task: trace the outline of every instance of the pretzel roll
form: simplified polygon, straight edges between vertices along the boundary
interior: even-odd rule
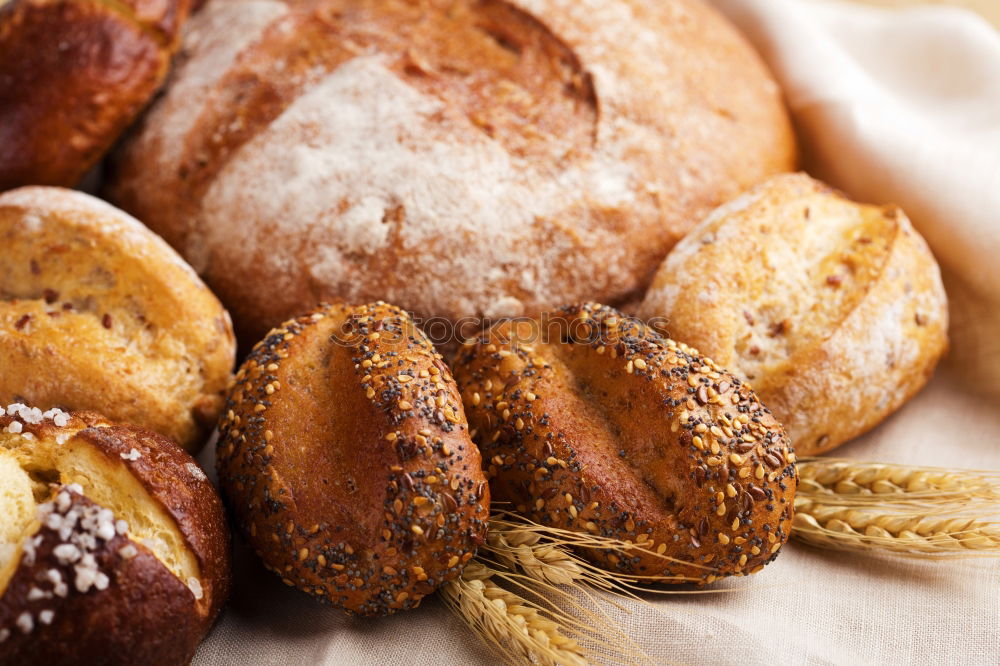
[[[150,428],[193,450],[200,447],[218,417],[235,358],[235,340],[228,314],[196,275],[169,246],[133,218],[88,195],[58,188],[28,187],[0,194],[0,375],[0,403],[25,402],[45,409],[94,410],[109,418]]]
[[[404,311],[380,302],[362,306],[327,305],[283,324],[257,345],[237,374],[220,427],[217,463],[224,495],[246,537],[268,568],[308,594],[360,615],[376,616],[416,607],[423,597],[459,574],[485,536],[489,507],[489,492],[478,450],[472,443],[458,390],[445,363]]]
[[[924,386],[947,348],[948,305],[938,266],[926,243],[898,207],[857,204],[805,174],[786,174],[772,178],[713,213],[673,250],[661,267],[639,310],[643,317],[664,317],[670,333],[702,350],[749,382],[781,421],[800,454],[813,455],[830,450],[876,426]]]
[[[221,502],[208,479],[191,457],[161,435],[131,425],[115,425],[90,412],[68,414],[55,409],[45,412],[16,403],[0,410],[0,664],[133,664],[174,665],[188,663],[228,597],[230,582],[229,534]]]
[[[180,27],[188,15],[189,0],[126,0],[118,3],[99,0],[0,0],[0,190],[31,184],[74,186],[111,146],[153,95],[165,76]]]
[[[111,199],[145,221],[185,256],[231,309],[242,341],[253,343],[271,327],[321,300],[363,302],[382,297],[424,317],[517,316],[585,297],[617,302],[639,296],[669,248],[708,210],[766,176],[794,165],[794,140],[777,85],[743,37],[706,3],[690,0],[213,0],[189,24],[176,68],[166,89],[114,160],[108,184]]]
[[[796,485],[795,456],[779,424],[745,384],[698,353],[603,305],[570,306],[535,319],[501,322],[459,352],[455,370],[472,425],[483,454],[494,499],[511,502],[517,511],[541,524],[635,543],[634,548],[585,551],[596,564],[612,571],[658,578],[665,582],[712,581],[721,576],[756,572],[774,558],[790,531]]]

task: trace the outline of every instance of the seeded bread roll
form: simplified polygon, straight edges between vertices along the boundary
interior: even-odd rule
[[[869,430],[902,405],[926,383],[947,346],[948,310],[939,268],[925,242],[898,207],[856,204],[802,173],[775,177],[711,214],[667,257],[638,312],[645,317],[665,317],[671,335],[694,346],[749,382],[782,423],[800,454],[812,455],[826,451]]]
[[[97,411],[112,419],[143,426],[164,434],[190,450],[199,448],[217,419],[235,359],[235,339],[227,312],[191,269],[169,246],[131,217],[88,195],[58,188],[28,187],[0,194],[0,380],[0,403],[25,402],[39,407]]]
[[[492,327],[479,342],[472,341],[461,349],[454,367],[469,417],[484,458],[493,496],[540,524],[632,542],[637,546],[623,552],[588,549],[585,554],[603,568],[671,583],[714,580],[722,576],[755,573],[774,558],[789,534],[797,483],[793,451],[778,422],[747,386],[707,358],[608,307],[588,303],[544,314],[540,319],[507,321]]]
[[[0,410],[0,664],[127,664],[176,665],[188,663],[228,596],[230,584],[229,535],[221,502],[203,472],[188,455],[159,434],[132,426],[113,425],[94,413],[45,412],[16,403]]]
[[[377,616],[417,607],[423,597],[459,574],[485,536],[489,507],[489,492],[477,448],[472,444],[458,391],[447,366],[405,312],[381,302],[363,306],[328,305],[285,323],[257,345],[237,374],[220,427],[217,463],[224,495],[247,539],[270,570],[280,575],[286,583],[358,615]]]
[[[241,340],[252,344],[279,322],[323,300],[356,302],[385,299],[425,318],[518,315],[589,297],[614,303],[639,296],[669,248],[708,210],[768,175],[793,168],[793,138],[777,86],[747,42],[707,4],[696,0],[213,0],[191,21],[172,80],[117,159],[108,185],[111,199],[149,224],[188,259],[232,311]]]
[[[180,28],[188,14],[189,0],[126,0],[118,3],[105,0],[0,0],[0,191],[23,185],[74,185],[94,165],[143,108],[164,79]]]

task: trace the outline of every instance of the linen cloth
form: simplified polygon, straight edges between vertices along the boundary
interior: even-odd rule
[[[800,137],[805,169],[863,201],[901,204],[927,239],[944,267],[952,308],[952,352],[924,392],[870,434],[837,450],[836,455],[874,461],[1000,469],[1000,128],[1000,35],[973,13],[947,8],[920,8],[899,12],[813,0],[714,0],[759,48],[783,85]],[[761,575],[722,582],[723,593],[647,597],[648,604],[633,603],[615,618],[654,660],[663,663],[717,664],[1000,663],[1000,561],[960,560],[936,563],[817,550],[792,542]],[[418,610],[375,621],[350,618],[285,587],[238,545],[234,596],[222,619],[197,653],[195,664],[209,666],[228,664],[478,664],[498,661],[434,598]],[[210,450],[201,461],[212,468]]]

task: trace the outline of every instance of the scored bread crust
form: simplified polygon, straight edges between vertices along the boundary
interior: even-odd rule
[[[939,267],[922,237],[898,207],[857,204],[804,174],[779,175],[714,212],[672,251],[664,262],[638,311],[643,317],[665,317],[670,335],[694,346],[748,381],[784,426],[801,456],[819,454],[868,431],[907,401],[926,383],[947,347],[948,310]]]
[[[216,463],[224,496],[246,538],[265,564],[288,584],[359,615],[374,616],[414,608],[422,598],[459,574],[485,537],[490,498],[478,450],[472,443],[458,390],[445,363],[406,313],[382,302],[363,306],[327,305],[283,324],[256,346],[236,376],[221,423]]]
[[[518,512],[543,525],[636,543],[632,549],[589,548],[584,553],[603,568],[663,582],[711,581],[726,575],[754,573],[773,559],[790,533],[796,484],[795,455],[778,422],[746,385],[695,350],[665,338],[639,322],[603,305],[569,306],[532,321],[521,319],[501,323],[460,349],[454,366],[472,428],[486,464],[494,499],[511,503]]]
[[[23,402],[45,409],[54,406],[69,410],[94,410],[113,420],[144,426],[168,436],[191,451],[200,448],[218,416],[237,350],[229,315],[201,280],[166,243],[125,213],[83,193],[48,187],[27,187],[0,194],[0,334],[0,404]]]
[[[109,182],[109,197],[150,225],[186,257],[232,310],[242,342],[256,342],[270,327],[321,300],[366,301],[383,298],[423,317],[507,316],[528,313],[586,297],[615,303],[638,296],[666,252],[704,212],[768,175],[793,166],[794,142],[777,86],[747,42],[711,8],[694,0],[430,0],[310,0],[303,2],[217,0],[193,18],[168,88],[118,155]]]
[[[97,539],[92,550],[99,571],[108,576],[107,588],[81,591],[74,584],[74,565],[55,549],[66,541],[57,527],[43,523],[21,548],[18,562],[0,594],[0,663],[173,664],[189,662],[203,636],[207,633],[228,597],[231,583],[230,537],[221,501],[207,478],[190,456],[161,435],[130,425],[114,425],[95,413],[80,412],[65,416],[65,425],[56,425],[52,417],[27,419],[15,411],[0,415],[0,454],[17,446],[85,448],[99,459],[97,477],[86,478],[66,459],[53,488],[53,497],[64,491],[72,501],[57,512],[64,514],[71,508],[100,507],[88,497],[92,493],[119,494],[133,491],[113,487],[115,474],[123,471],[135,478],[148,497],[126,494],[115,499],[130,504],[152,501],[164,511],[182,537],[180,547],[193,557],[199,571],[195,580],[181,580],[144,540],[132,540],[132,530],[142,528],[137,523],[107,539]],[[70,482],[84,482],[82,492],[68,489]],[[67,586],[63,594],[53,593],[57,581]],[[30,630],[25,631],[24,614],[30,618]]]
[[[188,13],[189,0],[12,0],[0,4],[0,111],[0,190],[35,184],[73,186],[98,161],[141,110],[164,79],[179,30]]]

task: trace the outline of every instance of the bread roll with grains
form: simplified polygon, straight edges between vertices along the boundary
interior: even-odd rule
[[[130,425],[114,425],[93,412],[68,413],[16,404],[0,408],[0,664],[131,664],[172,665],[188,663],[225,602],[230,588],[230,540],[222,505],[211,484],[191,457],[161,435]]]
[[[164,434],[190,450],[200,448],[217,419],[235,359],[235,341],[228,313],[192,270],[168,245],[130,216],[91,196],[59,188],[28,187],[0,194],[0,364],[0,403],[25,402],[39,407],[97,411],[112,419],[143,426]]]
[[[701,215],[758,180],[793,166],[794,141],[777,86],[745,40],[712,9],[695,0],[305,0],[214,0],[192,20],[171,83],[116,159],[108,196],[159,232],[192,263],[232,311],[241,340],[252,343],[279,322],[325,299],[352,302],[386,299],[422,317],[504,316],[530,313],[576,299],[597,298],[616,303],[639,296],[665,254]]]
[[[461,348],[454,366],[476,442],[481,448],[494,499],[511,503],[518,512],[543,525],[627,541],[636,545],[623,551],[588,549],[584,553],[602,568],[665,582],[713,581],[722,576],[755,573],[774,558],[790,533],[797,482],[794,453],[779,423],[744,383],[693,349],[660,336],[650,328],[608,307],[587,303],[544,314],[541,319],[504,321]]]
[[[471,442],[459,394],[448,367],[404,311],[381,302],[362,306],[328,305],[284,323],[256,346],[237,374],[220,427],[217,462],[223,494],[245,536],[267,567],[281,576],[286,584],[359,615],[376,616],[417,607],[422,598],[459,574],[485,538],[490,499],[478,449]]]
[[[189,0],[126,0],[120,3],[103,0],[0,0],[0,191],[24,185],[74,185],[97,162],[144,107],[166,76],[170,58],[189,10]]]
[[[857,204],[802,173],[777,176],[714,212],[668,255],[638,311],[644,317],[667,317],[670,334],[693,345],[749,382],[785,427],[800,454],[813,455],[833,448],[871,429],[913,396],[927,381],[947,347],[948,308],[939,268],[925,242],[898,207]]]

